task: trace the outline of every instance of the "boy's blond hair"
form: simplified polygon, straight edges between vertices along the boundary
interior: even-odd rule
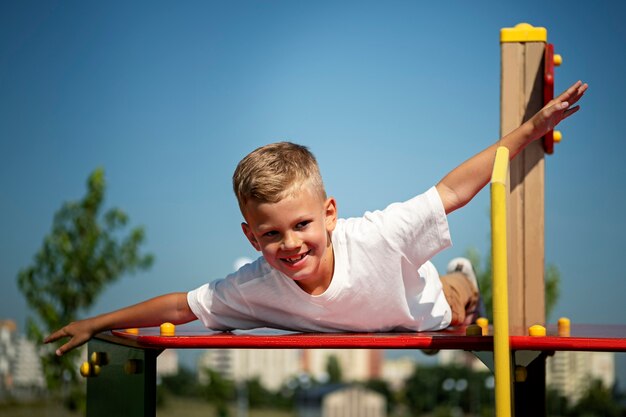
[[[264,203],[275,203],[280,201],[291,193],[297,191],[304,185],[311,185],[314,192],[319,193],[321,198],[326,199],[326,194],[317,162],[314,156],[307,147],[289,142],[279,142],[259,147],[240,161],[233,175],[233,187],[242,213],[247,202],[253,200]]]

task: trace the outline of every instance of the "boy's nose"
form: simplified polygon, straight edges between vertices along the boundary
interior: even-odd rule
[[[300,242],[296,234],[294,233],[286,233],[281,243],[281,245],[283,250],[293,249],[298,247],[300,246]]]

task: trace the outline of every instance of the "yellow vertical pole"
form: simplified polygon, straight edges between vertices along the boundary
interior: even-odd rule
[[[524,334],[531,325],[545,323],[544,243],[544,224],[545,164],[543,144],[539,141],[535,141],[518,154],[510,163],[507,206],[508,230],[508,296],[509,332],[513,334]],[[520,23],[514,27],[500,29],[501,55],[501,138],[515,129],[543,107],[545,82],[545,62],[547,39],[547,30],[542,27],[535,27],[526,23]],[[517,381],[513,384],[514,413],[520,416],[531,415],[540,417],[546,415],[545,388],[545,358],[541,357],[535,360],[528,368],[528,377],[525,382]]]
[[[493,299],[494,344],[495,387],[496,417],[510,417],[512,412],[511,389],[511,366],[509,342],[509,322],[507,281],[508,277],[507,252],[507,213],[506,208],[507,194],[507,181],[509,173],[509,150],[505,147],[498,147],[491,180],[491,217],[492,239],[493,279],[492,293]]]

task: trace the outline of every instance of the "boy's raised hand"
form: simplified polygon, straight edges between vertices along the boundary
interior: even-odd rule
[[[578,81],[559,96],[552,100],[529,120],[532,128],[531,136],[534,140],[538,139],[554,128],[563,120],[578,111],[581,107],[573,105],[583,96],[588,87],[588,84]]]
[[[452,170],[437,185],[437,190],[441,198],[446,214],[450,213],[468,203],[488,182],[492,172],[493,162],[497,147],[504,146],[509,149],[509,157],[513,158],[529,144],[545,135],[563,120],[579,110],[579,106],[574,106],[587,90],[588,84],[578,81],[559,96],[551,101],[538,112],[523,124],[506,135],[497,142],[475,155]]]

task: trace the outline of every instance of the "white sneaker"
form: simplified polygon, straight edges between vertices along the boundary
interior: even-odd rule
[[[466,311],[466,317],[465,324],[471,324],[475,322],[478,317],[485,317],[486,311],[480,292],[476,275],[471,262],[467,258],[459,257],[450,261],[447,267],[447,273],[461,272],[465,275],[474,287],[478,295],[478,299],[476,305],[472,311]]]
[[[478,284],[475,272],[471,262],[467,258],[461,257],[452,259],[448,264],[447,269],[447,273],[460,272],[466,275],[477,291],[479,290]]]

